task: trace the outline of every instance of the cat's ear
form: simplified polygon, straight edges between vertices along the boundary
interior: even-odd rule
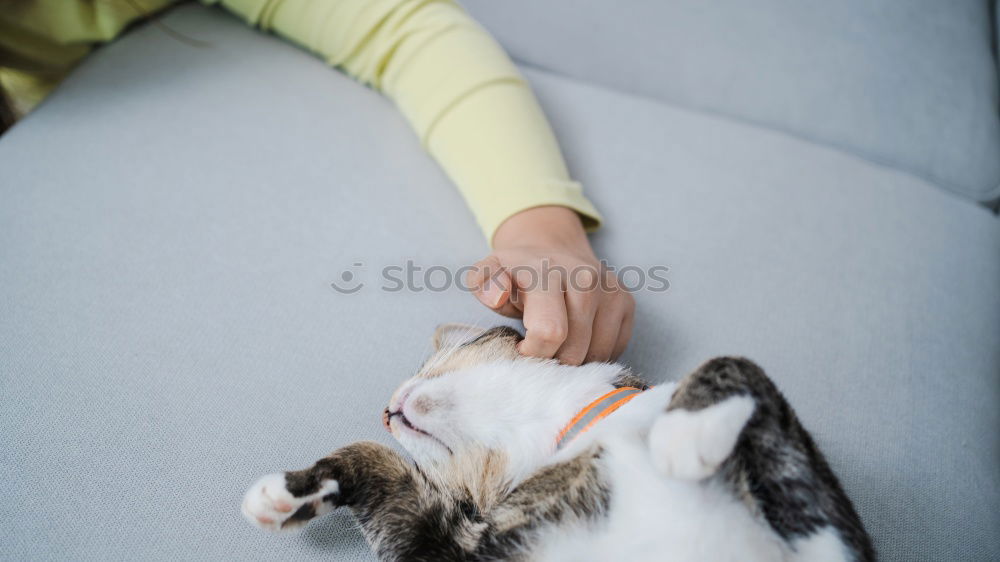
[[[458,323],[446,323],[438,326],[434,332],[433,343],[435,351],[439,351],[443,349],[455,347],[463,343],[474,340],[484,334],[488,328],[468,324]]]

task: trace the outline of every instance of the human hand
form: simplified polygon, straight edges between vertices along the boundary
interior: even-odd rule
[[[633,297],[622,288],[615,273],[602,268],[590,245],[578,215],[570,209],[556,205],[525,210],[507,219],[494,234],[494,252],[467,274],[467,284],[482,303],[502,315],[523,319],[526,334],[518,349],[523,355],[557,359],[564,364],[577,365],[586,362],[612,360],[623,352],[631,335],[635,306]]]

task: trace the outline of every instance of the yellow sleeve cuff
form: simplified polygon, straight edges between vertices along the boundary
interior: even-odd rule
[[[522,80],[515,82],[501,81],[479,89],[452,106],[431,131],[427,144],[428,149],[462,192],[487,239],[491,241],[498,225],[514,214],[533,207],[552,205],[566,206],[579,213],[588,231],[598,229],[602,219],[595,207],[583,194],[580,184],[570,178],[556,140],[533,94]]]
[[[514,190],[496,200],[493,205],[483,208],[473,209],[480,227],[492,247],[492,241],[497,229],[505,220],[518,213],[533,208],[547,206],[561,206],[574,210],[580,217],[587,232],[592,232],[600,227],[602,218],[591,202],[583,196],[580,184],[572,181],[566,182],[551,181],[527,186],[523,189]]]

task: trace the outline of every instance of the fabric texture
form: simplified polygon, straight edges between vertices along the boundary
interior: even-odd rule
[[[746,120],[861,156],[872,162],[904,170],[949,191],[981,202],[1000,198],[1000,115],[998,111],[997,65],[992,51],[993,25],[989,0],[897,0],[883,1],[769,0],[753,2],[742,0],[626,0],[622,2],[505,0],[462,0],[472,15],[496,36],[516,60],[551,71],[698,110]]]
[[[489,241],[503,220],[520,211],[549,203],[576,209],[590,231],[599,225],[599,214],[582,193],[581,185],[569,177],[559,147],[536,101],[519,72],[496,42],[453,1],[391,0],[214,0],[252,25],[287,38],[386,95],[398,105],[424,144],[462,191]],[[130,23],[170,3],[160,0],[141,11],[128,2],[47,1],[0,13],[0,30],[12,33],[0,36],[0,64],[30,70],[39,68],[69,70],[94,44],[112,39]]]
[[[89,58],[42,106],[0,139],[0,454],[4,558],[84,560],[371,560],[350,516],[340,510],[295,535],[275,536],[244,522],[238,506],[245,488],[263,473],[303,467],[337,447],[362,438],[390,443],[379,416],[391,393],[429,353],[434,325],[455,321],[501,323],[465,292],[427,290],[424,273],[432,264],[456,268],[480,258],[486,248],[461,199],[388,101],[283,42],[249,30],[221,12],[191,5],[170,14],[166,24],[212,45],[196,49],[147,26]],[[635,336],[623,360],[654,382],[677,378],[716,354],[745,355],[759,362],[777,382],[831,461],[886,561],[1000,559],[1000,407],[1000,222],[989,212],[905,173],[771,131],[529,69],[529,78],[563,145],[570,166],[609,220],[593,238],[597,251],[620,266],[669,266],[667,292],[638,291]],[[383,291],[382,268],[408,260],[425,269],[413,276],[417,291]],[[346,273],[365,286],[352,295],[336,292]]]

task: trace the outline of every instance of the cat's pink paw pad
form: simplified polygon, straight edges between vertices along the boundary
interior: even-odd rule
[[[242,503],[242,512],[249,521],[263,528],[270,530],[281,530],[288,517],[305,502],[292,496],[286,489],[285,476],[281,474],[271,474],[263,477],[253,484],[247,492]]]
[[[252,523],[267,530],[278,531],[293,529],[304,525],[311,518],[328,512],[333,507],[328,503],[323,502],[322,497],[337,492],[337,483],[331,480],[325,482],[317,493],[302,497],[296,497],[287,491],[285,474],[269,474],[256,481],[245,494],[241,509],[244,516]],[[300,509],[307,504],[313,507],[296,517]]]
[[[286,501],[279,499],[273,500],[273,505],[274,509],[280,512],[284,513],[288,513],[293,511],[293,505]]]

